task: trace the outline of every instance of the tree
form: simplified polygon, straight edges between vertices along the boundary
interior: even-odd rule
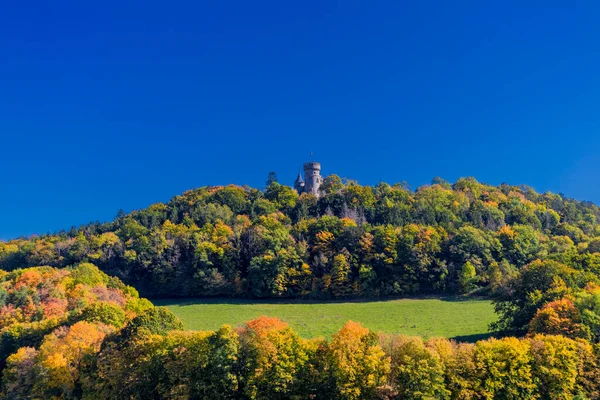
[[[433,178],[431,182],[431,185],[439,185],[445,188],[450,189],[451,187],[451,185],[444,179],[438,176],[437,176]]]
[[[351,294],[350,276],[349,278],[350,270],[350,266],[347,259],[346,255],[342,254],[339,254],[334,257],[333,262],[331,273],[331,286],[330,286],[332,293],[335,297],[342,297]]]
[[[342,179],[337,175],[333,174],[324,178],[322,183],[320,187],[320,191],[321,191],[327,195],[335,193],[343,189],[344,185]]]
[[[529,334],[543,333],[553,335],[561,335],[573,338],[585,338],[589,339],[590,333],[589,328],[583,325],[580,311],[571,300],[567,298],[553,301],[546,304],[538,310],[529,324]]]
[[[114,304],[106,302],[98,302],[87,305],[81,312],[81,315],[76,318],[78,319],[94,323],[101,323],[115,327],[116,329],[123,327],[126,320],[126,315],[122,308]]]
[[[459,282],[462,293],[468,293],[476,288],[476,271],[474,266],[470,262],[466,262],[461,269],[459,275]]]
[[[70,277],[72,280],[72,286],[75,286],[77,284],[83,284],[89,286],[105,285],[108,281],[109,277],[107,275],[100,271],[98,267],[93,264],[89,263],[81,263],[75,268],[71,271]]]
[[[34,392],[44,397],[48,397],[54,393],[59,393],[68,398],[73,396],[75,391],[80,384],[79,380],[83,360],[88,355],[93,355],[97,353],[104,338],[109,331],[106,326],[92,324],[81,320],[69,328],[59,328],[44,339],[39,351],[39,365],[41,378],[36,384]]]
[[[600,238],[593,238],[588,244],[586,251],[590,253],[600,253]]]
[[[400,335],[387,339],[386,352],[391,358],[391,370],[388,376],[388,381],[398,394],[396,398],[410,400],[445,399],[449,398],[450,392],[446,389],[444,379],[444,366],[438,354],[425,346],[421,338],[411,338]]]
[[[427,348],[434,352],[438,355],[443,366],[445,386],[450,393],[452,399],[472,399],[481,398],[479,394],[480,379],[477,373],[474,357],[475,351],[475,345],[468,343],[458,343],[444,339],[430,339],[426,344]]]
[[[479,395],[478,398],[515,400],[528,399],[536,399],[536,386],[532,376],[531,366],[532,360],[528,343],[514,338],[507,338],[500,340],[492,339],[488,341],[479,342],[475,345],[474,360],[477,377],[481,383],[477,391]]]
[[[298,379],[306,365],[308,360],[308,356],[303,340],[284,323],[276,318],[261,317],[247,323],[245,327],[239,331],[240,341],[242,347],[240,356],[243,360],[244,376],[242,383],[244,393],[250,398],[257,399],[290,398],[297,392]]]
[[[299,196],[297,192],[288,186],[281,185],[277,182],[273,182],[266,188],[265,193],[265,197],[270,201],[276,204],[278,208],[287,214],[291,213],[291,212],[295,207]]]
[[[240,345],[238,333],[229,326],[225,325],[208,337],[208,353],[206,356],[206,363],[202,365],[196,370],[192,376],[191,385],[191,396],[195,398],[218,399],[233,399],[237,398],[241,378],[239,370]]]
[[[123,343],[128,340],[142,333],[146,333],[158,335],[164,335],[173,330],[183,330],[183,324],[171,311],[164,307],[154,307],[145,311],[131,320],[119,334],[117,342]]]
[[[453,262],[459,265],[469,262],[475,267],[478,273],[484,273],[497,257],[501,247],[499,241],[489,232],[469,226],[464,226],[459,228],[455,235],[450,240],[450,248],[451,258]]]
[[[511,227],[507,226],[503,227],[499,232],[499,239],[502,244],[506,258],[517,267],[522,266],[532,261],[537,258],[542,250],[537,232],[531,226],[525,225],[516,225]]]
[[[39,372],[37,366],[37,360],[38,352],[35,348],[27,347],[21,347],[17,352],[8,357],[6,361],[7,365],[3,372],[2,381],[2,394],[5,399],[23,399],[28,398],[32,395],[34,386]]]
[[[310,278],[311,272],[307,264],[303,263],[293,247],[289,247],[278,252],[268,251],[264,254],[252,258],[248,272],[248,282],[254,295],[258,297],[280,297],[289,296],[295,294],[289,291],[294,288],[301,291],[308,289],[306,279]]]
[[[334,389],[334,393],[322,394],[327,398],[333,398],[350,400],[374,398],[377,388],[384,384],[384,379],[390,368],[390,360],[384,353],[378,342],[377,336],[356,322],[348,321],[341,330],[333,335],[333,339],[326,351],[327,366]]]
[[[576,384],[578,372],[578,365],[579,361],[576,342],[561,336],[554,336],[536,335],[530,341],[530,345],[532,357],[532,374],[534,378],[538,383],[538,388],[542,399],[573,399],[576,392]]]
[[[278,182],[277,174],[274,172],[269,172],[268,177],[268,179],[266,183],[267,188],[273,184]]]
[[[547,303],[562,298],[572,288],[576,288],[580,285],[586,284],[580,273],[564,265],[554,261],[543,261],[537,260],[523,267],[515,277],[511,279],[504,289],[497,292],[494,301],[494,307],[499,316],[499,321],[492,326],[496,329],[508,331],[517,334],[526,334],[529,323],[535,315],[538,309]]]

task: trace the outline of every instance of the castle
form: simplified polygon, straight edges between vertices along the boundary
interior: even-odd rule
[[[319,162],[311,161],[305,163],[303,167],[304,171],[304,180],[300,172],[299,172],[294,184],[294,188],[299,194],[303,193],[307,193],[312,194],[318,197],[319,195],[319,189],[323,181],[320,171],[321,171],[321,166]]]

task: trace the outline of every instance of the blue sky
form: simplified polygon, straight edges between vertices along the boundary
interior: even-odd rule
[[[322,163],[325,174],[334,173],[366,183],[407,181],[416,188],[438,175],[450,181],[469,175],[488,183],[528,184],[541,192],[549,190],[600,203],[600,31],[598,2],[493,2],[305,1],[132,2],[8,1],[0,14],[0,239],[52,231],[92,221],[112,219],[120,208],[128,211],[167,199],[192,187],[233,183],[262,187],[269,171],[277,171],[280,181],[290,184],[311,150]]]

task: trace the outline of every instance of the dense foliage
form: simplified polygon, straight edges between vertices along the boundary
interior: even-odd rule
[[[600,347],[582,339],[534,333],[525,338],[492,339],[474,344],[458,343],[444,339],[424,340],[400,335],[379,335],[354,322],[349,322],[329,339],[306,340],[297,335],[287,324],[275,318],[261,317],[235,329],[226,325],[214,332],[183,331],[181,323],[166,309],[152,306],[116,279],[107,277],[90,264],[83,264],[74,269],[62,270],[45,267],[26,269],[3,274],[1,284],[5,299],[0,324],[2,359],[0,397],[10,399],[37,398],[70,399],[343,399],[600,399]]]
[[[59,270],[49,267],[18,269],[11,272],[0,271],[0,370],[6,369],[3,378],[13,380],[4,387],[8,394],[14,390],[24,394],[34,389],[32,378],[33,371],[15,367],[15,363],[31,363],[35,354],[36,376],[35,388],[39,387],[38,398],[49,398],[53,392],[75,392],[82,360],[89,354],[96,354],[105,336],[122,328],[140,313],[153,309],[153,305],[147,300],[139,298],[136,290],[123,284],[119,279],[107,276],[90,263],[83,263],[73,268]]]
[[[127,399],[274,399],[281,398],[370,399],[600,399],[600,210],[593,204],[574,201],[555,194],[536,194],[530,187],[488,186],[466,178],[452,185],[440,180],[412,192],[401,185],[362,186],[331,176],[325,179],[321,198],[297,193],[271,179],[266,191],[236,186],[201,188],[130,214],[121,213],[112,223],[92,224],[61,233],[0,242],[0,361],[2,398]],[[351,321],[330,339],[305,340],[278,319],[262,317],[236,329],[226,326],[215,332],[185,332],[180,321],[166,309],[155,307],[120,279],[153,296],[349,297],[449,293],[491,294],[499,317],[494,331],[519,335],[464,345],[447,340],[378,335]]]
[[[600,269],[600,208],[590,203],[580,202],[552,193],[538,194],[530,188],[501,185],[497,187],[481,184],[471,178],[461,179],[452,185],[439,179],[413,192],[402,185],[361,186],[354,182],[344,182],[334,174],[325,179],[320,198],[297,192],[272,180],[264,191],[238,186],[206,187],[189,191],[165,204],[157,203],[143,210],[120,215],[110,223],[95,223],[56,234],[0,242],[0,268],[7,270],[39,265],[62,267],[88,262],[134,286],[145,296],[195,296],[322,297],[408,295],[438,293],[464,293],[502,289],[523,266],[537,260],[553,260],[577,271],[597,274]]]

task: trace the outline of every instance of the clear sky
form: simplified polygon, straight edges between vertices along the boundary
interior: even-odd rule
[[[600,204],[600,1],[527,2],[449,1],[175,1],[7,1],[3,2],[0,21],[0,239],[51,231],[96,220],[111,220],[120,208],[128,211],[162,201],[193,187],[233,183],[262,187],[270,170],[276,171],[281,182],[292,184],[299,167],[312,151],[327,175],[333,173],[367,183],[407,181],[416,188],[438,175],[451,181],[466,175],[488,183],[528,184],[541,192],[549,190]]]

